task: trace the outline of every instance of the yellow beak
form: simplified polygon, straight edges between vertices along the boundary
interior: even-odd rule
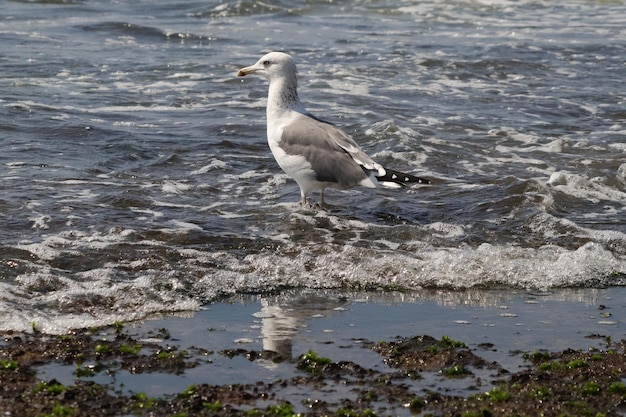
[[[250,67],[245,67],[238,70],[237,75],[238,76],[242,77],[252,73],[256,72],[256,68],[253,66],[248,66]]]

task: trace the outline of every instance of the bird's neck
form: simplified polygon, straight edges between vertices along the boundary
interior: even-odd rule
[[[300,102],[297,91],[297,82],[281,78],[270,82],[267,107],[267,114],[268,120],[276,120],[278,119],[290,111],[296,111],[302,113],[306,112],[303,106]]]

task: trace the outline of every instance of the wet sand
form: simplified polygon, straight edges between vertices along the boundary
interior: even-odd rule
[[[626,288],[556,290],[543,293],[506,290],[424,291],[418,293],[291,290],[275,294],[237,296],[205,306],[201,311],[154,319],[139,323],[120,323],[106,328],[73,330],[61,335],[45,335],[34,328],[30,334],[5,334],[0,349],[0,412],[8,416],[239,415],[253,416],[322,415],[352,416],[415,415],[600,415],[613,416],[624,415],[626,364],[625,346]]]

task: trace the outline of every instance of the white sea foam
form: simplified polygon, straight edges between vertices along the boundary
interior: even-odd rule
[[[191,186],[185,182],[179,181],[167,180],[163,182],[162,187],[164,193],[173,194],[177,194],[185,192],[191,189]]]
[[[226,253],[220,253],[219,258],[225,268],[202,280],[212,284],[212,291],[219,293],[230,293],[251,288],[272,288],[286,285],[299,286],[306,282],[306,286],[322,288],[338,288],[347,286],[384,287],[392,286],[408,289],[418,289],[425,286],[432,286],[456,288],[470,288],[476,286],[505,285],[523,288],[546,289],[555,287],[585,285],[590,276],[608,276],[626,272],[626,261],[618,259],[597,244],[589,243],[576,250],[567,250],[550,245],[534,249],[514,247],[503,247],[484,244],[475,249],[467,247],[421,251],[419,256],[378,251],[374,252],[362,248],[344,247],[336,252],[331,251],[313,254],[301,253],[295,257],[259,255],[248,255],[242,260],[232,258]],[[350,260],[359,257],[362,261],[357,269],[352,267]]]
[[[203,231],[202,227],[196,224],[185,222],[178,220],[171,220],[167,223],[173,226],[173,230],[178,231],[194,230]]]
[[[547,182],[547,183],[559,191],[577,198],[586,199],[596,203],[603,201],[611,201],[626,204],[626,193],[618,189],[611,185],[606,184],[607,178],[597,177],[590,178],[580,174],[564,171],[553,172]]]
[[[228,163],[222,160],[214,158],[206,165],[202,166],[202,167],[191,172],[190,175],[202,175],[207,173],[213,170],[221,170],[226,169],[230,166]]]

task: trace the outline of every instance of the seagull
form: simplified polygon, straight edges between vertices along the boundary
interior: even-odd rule
[[[296,63],[290,55],[280,52],[270,52],[259,59],[254,65],[242,68],[236,74],[241,77],[251,74],[264,75],[269,83],[269,90],[266,109],[267,121],[267,138],[270,149],[279,166],[298,183],[301,194],[301,205],[307,205],[307,194],[314,190],[320,190],[319,207],[324,207],[324,190],[329,187],[343,190],[358,186],[374,188],[378,185],[394,188],[399,188],[410,183],[429,184],[429,180],[386,168],[376,162],[366,154],[362,150],[352,137],[336,126],[313,115],[305,109],[298,96]]]

